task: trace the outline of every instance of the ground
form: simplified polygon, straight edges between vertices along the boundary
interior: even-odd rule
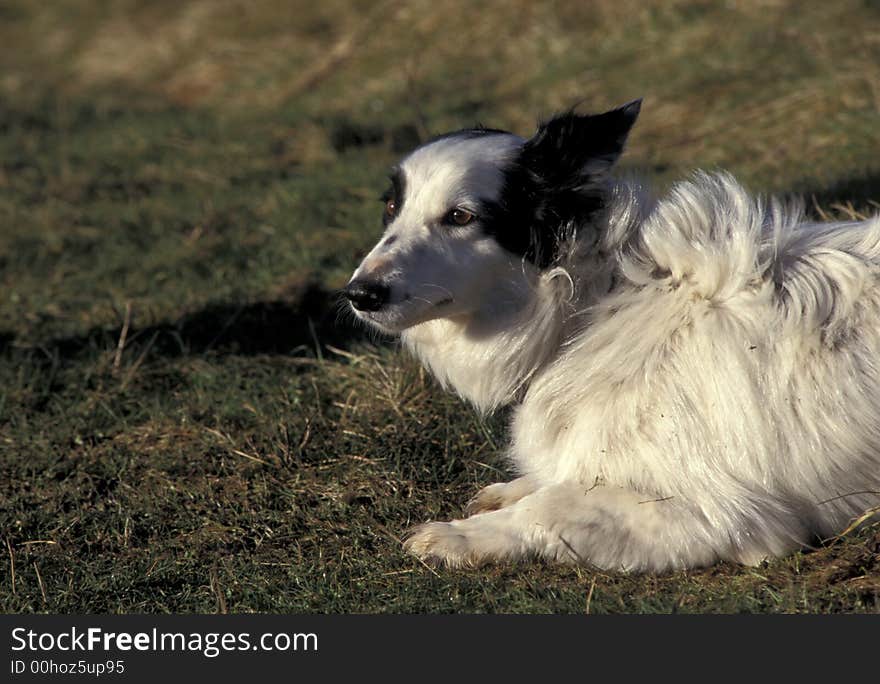
[[[812,3],[782,0],[727,2],[617,0],[467,3],[460,0],[277,2],[227,0],[32,3],[0,2],[0,572],[0,610],[7,612],[879,612],[880,527],[875,525],[755,569],[729,565],[663,576],[629,576],[535,562],[470,570],[433,570],[401,552],[400,538],[413,523],[456,516],[480,486],[508,477],[503,459],[506,415],[483,419],[438,386],[388,341],[371,339],[350,325],[335,294],[379,233],[384,174],[399,154],[431,134],[480,122],[529,134],[537,117],[577,104],[586,112],[646,98],[624,162],[663,187],[696,167],[729,169],[755,191],[803,194],[814,216],[865,216],[880,198],[880,4],[864,0]]]

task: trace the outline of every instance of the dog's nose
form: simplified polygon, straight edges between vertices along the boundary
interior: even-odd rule
[[[380,283],[363,280],[355,280],[350,282],[343,292],[344,296],[351,302],[354,308],[360,311],[376,311],[382,307],[388,301],[390,290],[388,286]]]

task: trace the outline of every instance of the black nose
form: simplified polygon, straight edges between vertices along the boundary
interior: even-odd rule
[[[351,302],[355,309],[362,311],[376,311],[382,307],[388,301],[389,295],[389,287],[378,282],[373,282],[359,279],[350,282],[343,292],[344,296]]]

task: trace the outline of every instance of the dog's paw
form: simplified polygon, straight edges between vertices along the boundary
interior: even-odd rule
[[[496,483],[483,488],[467,503],[465,510],[465,515],[470,516],[480,513],[497,510],[516,501],[516,499],[505,495],[505,490],[509,490],[508,483]]]
[[[506,483],[496,483],[488,486],[479,491],[473,499],[466,505],[465,512],[467,516],[501,509],[513,504],[536,490],[538,484],[529,476],[525,476]]]
[[[411,530],[404,542],[404,550],[432,566],[443,566],[454,568],[468,566],[474,566],[478,564],[478,556],[470,544],[467,535],[456,527],[454,523],[431,522],[420,525]]]

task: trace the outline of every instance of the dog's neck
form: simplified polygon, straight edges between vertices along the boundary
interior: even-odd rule
[[[433,320],[409,329],[402,334],[402,341],[445,387],[453,390],[476,406],[480,411],[489,412],[516,399],[532,378],[558,351],[563,338],[565,311],[562,305],[570,285],[560,273],[557,278],[542,276],[532,283],[523,281],[517,292],[493,293],[493,301],[471,315]]]
[[[453,390],[486,413],[517,400],[536,376],[559,355],[563,344],[589,322],[590,310],[614,287],[617,256],[627,241],[633,237],[651,205],[637,185],[620,184],[610,189],[608,209],[599,223],[581,227],[570,243],[564,246],[556,265],[545,271],[506,282],[506,291],[496,291],[483,308],[467,316],[432,320],[409,329],[402,334],[402,341],[445,387]]]

